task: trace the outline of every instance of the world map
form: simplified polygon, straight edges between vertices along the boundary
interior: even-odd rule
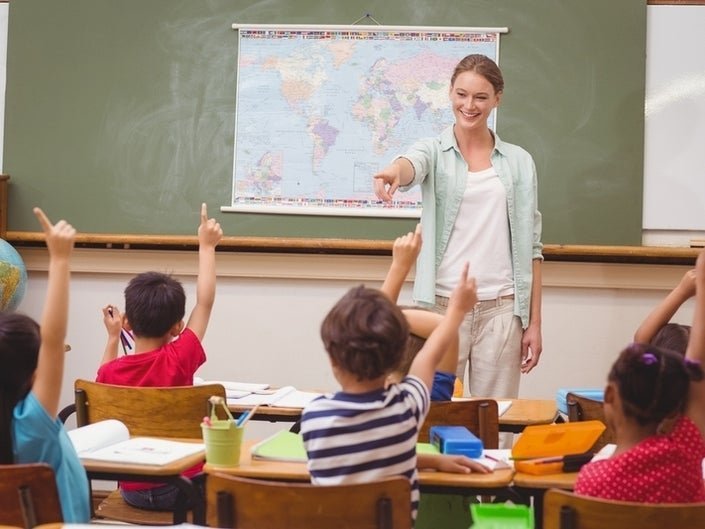
[[[450,78],[455,66],[462,57],[472,53],[481,53],[497,60],[498,33],[337,29],[314,29],[240,29],[238,63],[232,209],[295,213],[416,216],[420,213],[421,197],[418,188],[405,193],[397,193],[392,204],[381,203],[374,195],[372,175],[387,165],[418,139],[437,135],[453,121],[448,95]]]

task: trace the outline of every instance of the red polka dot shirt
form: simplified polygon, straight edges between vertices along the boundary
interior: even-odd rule
[[[644,440],[628,451],[604,460],[592,462],[582,468],[576,481],[575,492],[582,495],[606,499],[647,503],[684,503],[705,502],[705,490],[702,461],[705,456],[705,442],[696,425],[687,417],[683,416],[678,420],[670,433],[655,435]]]

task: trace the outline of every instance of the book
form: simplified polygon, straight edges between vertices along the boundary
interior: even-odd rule
[[[270,385],[265,383],[252,383],[231,381],[211,380],[205,380],[199,377],[194,377],[193,381],[193,385],[218,384],[222,385],[225,389],[227,398],[240,398],[254,393],[269,394],[274,393],[274,390],[270,390]]]
[[[251,449],[251,456],[253,460],[262,460],[292,462],[307,462],[307,455],[304,446],[302,436],[297,433],[293,433],[287,430],[282,430],[254,445]]]
[[[281,407],[288,408],[299,408],[303,409],[306,405],[321,395],[322,393],[301,391],[292,386],[285,386],[268,394],[263,392],[251,393],[241,397],[228,397],[227,400],[228,405],[241,406],[256,406],[256,405]]]
[[[131,438],[127,427],[119,420],[106,420],[83,426],[67,432],[70,439],[80,459],[85,460],[159,466],[168,464],[194,454],[205,453],[204,443],[193,443],[153,437],[137,437]]]

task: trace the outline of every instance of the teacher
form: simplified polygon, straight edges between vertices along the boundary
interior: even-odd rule
[[[374,176],[375,193],[380,200],[391,201],[396,190],[404,191],[416,184],[422,188],[422,223],[423,246],[417,262],[414,295],[415,302],[441,313],[445,312],[449,296],[458,280],[463,263],[470,261],[470,273],[476,278],[479,303],[467,315],[460,329],[460,353],[456,374],[462,382],[468,365],[469,392],[475,396],[514,398],[518,396],[520,373],[528,373],[537,365],[542,349],[541,326],[541,216],[537,206],[537,181],[535,165],[531,155],[520,147],[503,141],[487,125],[488,116],[500,103],[504,88],[502,73],[494,61],[483,55],[467,55],[457,64],[451,78],[449,95],[455,122],[437,137],[418,140],[409,151]]]

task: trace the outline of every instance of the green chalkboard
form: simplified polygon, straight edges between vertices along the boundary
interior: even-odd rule
[[[4,172],[11,175],[8,230],[36,231],[31,206],[42,205],[52,217],[67,217],[84,233],[193,235],[200,203],[206,201],[228,235],[319,238],[390,239],[414,225],[412,220],[221,213],[216,207],[230,204],[232,177],[237,39],[231,23],[350,24],[368,12],[380,23],[390,25],[509,27],[510,32],[500,38],[500,64],[505,75],[506,87],[497,127],[502,139],[521,145],[533,154],[539,171],[540,208],[544,216],[544,242],[571,244],[641,244],[646,8],[644,0],[378,0],[364,5],[346,0],[77,0],[18,0],[10,3],[4,157]]]

